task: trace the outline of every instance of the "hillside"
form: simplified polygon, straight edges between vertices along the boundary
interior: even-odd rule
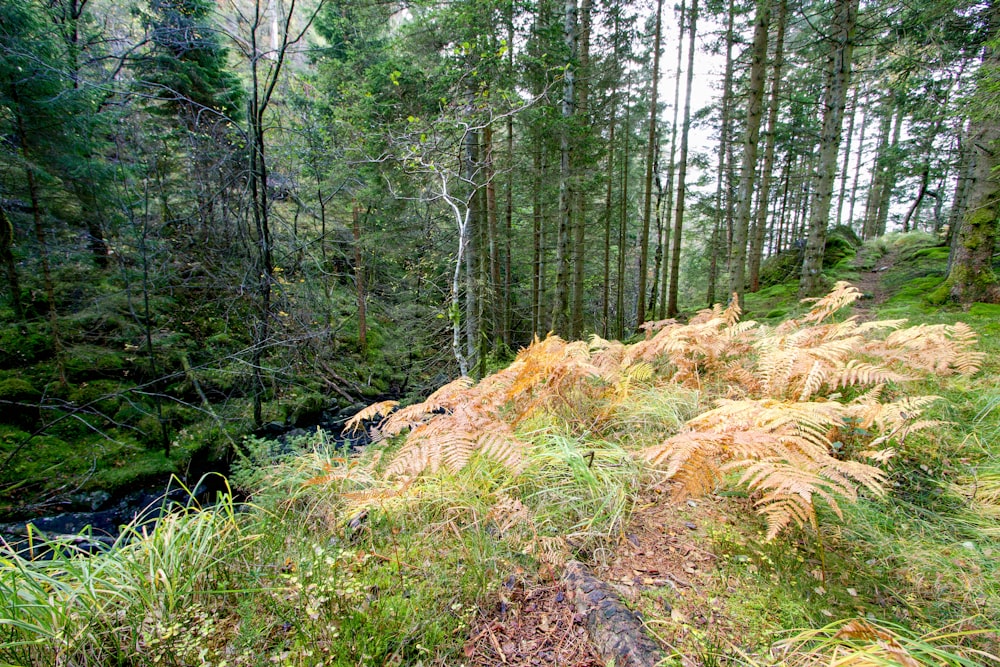
[[[68,544],[49,562],[7,556],[0,571],[1,660],[11,664],[335,665],[430,664],[588,665],[621,664],[735,665],[822,664],[980,665],[1000,663],[1000,582],[995,560],[1000,550],[1000,396],[996,386],[999,307],[976,303],[967,310],[933,303],[948,255],[931,236],[903,235],[868,243],[827,275],[860,282],[864,294],[843,282],[821,300],[803,304],[779,296],[790,286],[779,283],[747,299],[746,314],[719,306],[680,323],[660,322],[632,342],[539,340],[508,366],[476,383],[458,379],[405,408],[386,400],[357,413],[348,426],[367,430],[376,443],[347,451],[320,432],[285,444],[250,438],[229,482],[247,494],[246,503],[234,503],[230,494],[206,509],[193,504],[152,525],[130,527],[107,554],[77,557]]]

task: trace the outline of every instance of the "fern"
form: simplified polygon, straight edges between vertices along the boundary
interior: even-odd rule
[[[670,319],[644,325],[645,339],[631,345],[594,336],[587,342],[568,342],[551,335],[520,351],[512,365],[476,383],[465,377],[446,384],[421,403],[398,409],[395,402],[381,402],[361,411],[347,423],[350,429],[381,416],[377,429],[386,436],[406,433],[406,440],[383,473],[407,485],[418,476],[444,470],[458,472],[477,456],[489,457],[516,476],[523,468],[528,444],[517,436],[517,425],[540,411],[558,414],[566,423],[627,439],[638,425],[621,421],[636,412],[625,408],[638,386],[646,396],[673,395],[679,385],[720,395],[713,408],[689,419],[679,432],[656,434],[656,424],[638,424],[643,442],[660,441],[637,454],[673,481],[675,497],[710,493],[728,480],[752,493],[757,511],[767,519],[769,540],[791,525],[817,525],[816,502],[823,502],[839,515],[841,503],[855,501],[861,491],[881,495],[886,477],[880,468],[911,433],[941,424],[920,417],[935,396],[918,396],[893,399],[889,389],[928,374],[974,373],[984,358],[975,348],[976,334],[965,324],[906,327],[903,320],[861,322],[856,316],[835,317],[861,295],[856,288],[842,281],[824,298],[813,300],[808,313],[772,328],[742,320],[737,300],[698,312],[687,325]],[[853,443],[848,451],[833,446],[846,432]],[[548,550],[559,551],[557,538]]]
[[[345,422],[345,430],[350,433],[356,433],[361,430],[363,422],[374,419],[375,417],[389,414],[398,405],[398,401],[392,400],[387,400],[370,405],[361,410]]]

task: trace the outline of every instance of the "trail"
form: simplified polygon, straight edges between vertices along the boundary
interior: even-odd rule
[[[892,269],[898,256],[898,251],[892,250],[879,257],[872,265],[870,270],[859,269],[861,278],[856,282],[856,286],[864,296],[853,305],[856,312],[869,314],[889,298],[889,294],[882,280],[883,274]],[[868,264],[866,254],[870,249],[865,248],[860,251],[853,263],[857,268]]]

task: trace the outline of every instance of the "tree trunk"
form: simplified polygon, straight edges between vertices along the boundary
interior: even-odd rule
[[[992,267],[1000,224],[1000,117],[991,112],[997,86],[1000,81],[1000,49],[996,45],[997,32],[1000,27],[1000,3],[993,2],[989,9],[990,28],[994,39],[987,44],[977,83],[976,95],[972,102],[974,109],[970,128],[973,138],[971,142],[975,163],[972,179],[968,187],[968,202],[956,240],[953,260],[945,285],[950,297],[964,304],[975,302],[1000,303],[1000,282]]]
[[[480,331],[478,281],[479,246],[478,241],[480,231],[477,177],[479,166],[479,132],[475,130],[468,130],[464,139],[464,178],[468,187],[473,188],[467,199],[467,205],[465,251],[465,343],[466,347],[465,356],[470,376],[477,376],[479,363],[478,348]]]
[[[623,144],[621,200],[619,209],[618,242],[618,255],[616,303],[616,338],[623,339],[626,325],[625,316],[625,280],[626,258],[628,194],[630,153],[629,149],[631,130],[630,118],[631,104],[631,77],[629,76],[627,83],[625,101],[624,140]]]
[[[617,122],[616,115],[617,89],[611,94],[610,125],[607,155],[607,174],[604,213],[604,262],[602,290],[602,337],[607,338],[609,334],[610,298],[610,280],[611,230],[613,217],[612,202],[614,174],[615,133]],[[615,61],[617,62],[617,49],[616,47]]]
[[[859,93],[860,86],[855,86],[853,92],[850,107],[851,112],[849,117],[845,143],[843,160],[840,177],[841,183],[837,203],[835,226],[840,226],[842,222],[843,207],[845,202],[850,158],[851,154]],[[858,148],[860,153],[861,147]]]
[[[708,246],[709,258],[709,270],[706,300],[709,307],[716,302],[719,257],[721,250],[721,232],[725,215],[723,203],[729,199],[727,157],[729,153],[728,148],[730,141],[729,135],[731,127],[732,85],[734,63],[732,55],[734,43],[733,31],[735,16],[735,1],[728,4],[728,13],[726,33],[726,56],[720,114],[720,137],[718,157],[717,184],[715,196],[715,212],[712,232]],[[680,57],[680,48],[684,37],[680,37],[678,47],[678,57]],[[682,5],[681,31],[683,35],[683,3]],[[680,61],[678,61],[678,83],[680,74]]]
[[[361,206],[355,201],[352,208],[352,233],[353,237],[356,301],[358,312],[358,350],[361,357],[365,358],[367,351],[367,329],[366,304],[367,298],[364,277],[364,271],[361,230]]]
[[[568,61],[563,76],[563,98],[561,104],[562,122],[560,132],[559,222],[556,263],[557,267],[556,291],[551,323],[551,330],[566,335],[568,327],[570,288],[570,260],[569,255],[572,224],[573,197],[572,150],[571,133],[574,117],[577,11],[576,0],[565,0],[563,35],[568,56]]]
[[[14,243],[14,229],[4,209],[0,206],[0,261],[3,265],[11,295],[11,302],[16,318],[20,321],[24,321],[25,313],[21,296],[20,284],[12,250]]]
[[[902,232],[906,233],[910,231],[910,224],[912,219],[915,231],[917,222],[914,218],[915,213],[926,195],[929,183],[929,173],[930,165],[925,163],[921,172],[921,180],[917,195],[904,217],[902,224]]]
[[[656,150],[656,120],[658,108],[660,49],[662,30],[662,12],[663,0],[657,0],[653,53],[653,66],[650,84],[650,112],[648,124],[644,200],[642,231],[640,237],[640,250],[638,280],[637,327],[642,325],[646,320],[646,293],[649,237],[652,202],[653,173]]]
[[[747,106],[747,115],[739,192],[735,217],[733,245],[730,251],[729,295],[736,294],[742,306],[745,289],[745,272],[747,245],[757,164],[757,153],[765,79],[768,31],[770,20],[770,0],[758,0],[756,11],[754,38],[751,50],[751,64]]]
[[[533,159],[534,177],[532,197],[532,221],[533,243],[532,278],[532,314],[531,323],[533,336],[541,336],[541,317],[543,312],[542,295],[542,255],[543,251],[542,232],[542,140],[540,133],[536,133]]]
[[[571,338],[578,339],[582,336],[584,327],[584,307],[586,244],[586,228],[588,209],[588,198],[584,196],[575,197],[578,209],[574,223],[573,256],[573,295],[571,311]],[[589,129],[591,125],[589,102],[590,78],[590,45],[592,0],[582,0],[580,6],[580,30],[578,104],[576,111],[577,125]]]
[[[964,122],[959,126],[957,151],[959,158],[956,176],[955,188],[948,223],[949,227],[947,236],[950,247],[950,251],[947,269],[950,274],[957,247],[958,232],[967,209],[970,187],[974,177],[975,163],[975,156],[970,145],[970,130]]]
[[[827,80],[824,97],[823,123],[815,188],[810,208],[810,217],[799,291],[801,296],[815,296],[824,289],[821,272],[835,175],[843,122],[844,111],[851,70],[856,22],[859,0],[838,0],[834,10],[832,42],[833,46],[827,65]]]
[[[501,291],[500,276],[500,256],[497,203],[493,154],[493,134],[492,127],[488,125],[483,131],[484,155],[484,170],[486,205],[486,239],[488,251],[487,289],[483,290],[483,308],[487,309],[487,330],[492,340],[492,347],[494,352],[498,351],[502,338],[502,320],[500,302]]]
[[[765,150],[760,189],[760,204],[757,211],[756,222],[756,232],[752,241],[749,262],[749,290],[754,293],[760,289],[759,274],[763,257],[764,243],[767,226],[767,219],[775,150],[777,121],[784,52],[784,37],[787,20],[787,0],[779,0],[779,5],[776,30],[774,60],[772,66],[772,77],[767,126],[765,132]]]
[[[889,144],[891,132],[892,112],[888,95],[881,104],[881,115],[878,143],[872,169],[872,174],[868,193],[866,199],[865,217],[862,236],[863,240],[869,240],[878,236],[878,205],[880,201],[885,179],[885,165],[888,159]]]
[[[859,136],[858,146],[852,186],[851,190],[847,224],[855,230],[854,217],[857,197],[860,181],[860,176],[864,155],[864,144],[866,132],[870,118],[870,114],[866,108],[863,113]]]
[[[658,318],[662,320],[666,318],[669,284],[669,253],[674,197],[675,162],[677,143],[677,134],[681,81],[683,62],[683,50],[686,9],[686,0],[681,0],[678,24],[677,56],[671,128],[670,152],[667,167],[666,200],[666,218],[664,222],[663,258],[661,268],[661,283],[663,287],[658,314]],[[714,280],[714,268],[710,279]]]
[[[882,186],[879,192],[879,200],[877,209],[876,236],[882,236],[886,233],[887,223],[891,200],[891,196],[895,188],[899,162],[898,149],[904,111],[903,94],[897,91],[895,104],[896,110],[891,142],[886,156],[887,160],[883,170],[883,179]]]
[[[504,253],[502,328],[502,338],[504,346],[507,350],[511,349],[512,312],[513,308],[511,291],[512,269],[513,214],[514,184],[513,178],[515,157],[514,148],[514,114],[508,114],[506,120],[507,169],[506,178],[506,195]],[[510,1],[507,19],[507,69],[510,76],[514,77],[514,17],[515,5],[513,0]]]
[[[683,222],[685,206],[687,161],[688,157],[688,142],[690,127],[690,118],[696,33],[698,13],[698,0],[693,0],[690,14],[688,56],[688,66],[685,97],[685,104],[681,140],[677,188],[677,198],[671,242],[670,275],[667,312],[668,317],[672,317],[678,313],[679,271]]]

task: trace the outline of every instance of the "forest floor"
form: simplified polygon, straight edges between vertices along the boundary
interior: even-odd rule
[[[888,321],[883,329],[903,331],[903,317],[925,337],[962,321],[978,334],[983,367],[976,373],[921,372],[888,385],[884,406],[902,405],[914,420],[926,404],[927,427],[893,441],[896,452],[881,468],[884,491],[846,487],[840,504],[809,505],[814,514],[770,538],[760,493],[737,481],[731,467],[720,468],[703,492],[681,498],[688,483],[644,462],[698,419],[739,401],[745,377],[693,364],[688,385],[656,379],[652,365],[631,362],[604,384],[591,381],[607,349],[553,339],[527,350],[519,362],[526,378],[542,378],[531,402],[505,402],[504,419],[517,420],[520,458],[508,457],[512,442],[483,436],[492,451],[451,469],[446,457],[464,453],[450,437],[420,450],[400,437],[346,456],[319,433],[292,440],[276,459],[268,441],[251,441],[253,456],[233,467],[232,488],[253,489],[251,502],[234,505],[231,496],[204,511],[194,506],[157,524],[131,527],[132,535],[105,555],[37,562],[12,556],[0,573],[0,619],[15,619],[0,635],[0,664],[50,664],[54,652],[82,666],[180,664],[240,667],[342,665],[421,665],[596,667],[607,664],[688,667],[848,664],[1000,665],[1000,569],[1000,391],[997,384],[1000,305],[936,306],[925,298],[942,280],[948,249],[928,234],[874,243],[827,274],[831,282],[847,279],[864,293],[853,314]],[[462,385],[392,413],[406,419],[487,418],[485,383]],[[861,456],[885,427],[846,421],[827,434],[830,458]],[[799,319],[798,333],[812,304],[759,300],[755,306],[769,323],[723,327],[772,341],[780,311]],[[616,659],[628,624],[652,648],[641,661]],[[787,377],[761,405],[789,411],[804,400]],[[418,473],[401,485],[388,471],[398,462],[434,460],[440,455],[442,468]],[[708,337],[698,350],[710,350],[717,330],[696,322],[680,330]],[[812,404],[828,405],[859,388],[834,386]],[[735,352],[751,379],[761,374],[755,355]],[[567,384],[583,355],[592,362],[579,385]],[[574,400],[539,402],[552,387]],[[795,292],[794,284],[777,284],[768,299]],[[502,431],[495,420],[475,428]],[[626,347],[637,353],[648,340]]]
[[[859,278],[854,284],[865,296],[854,305],[855,311],[872,312],[886,301],[891,295],[891,291],[886,288],[882,279],[886,273],[892,270],[899,255],[898,250],[890,249],[886,254],[875,257],[874,262],[870,257],[873,253],[871,248],[863,248],[853,262],[859,273]]]
[[[682,657],[691,642],[698,642],[705,632],[717,637],[740,634],[739,622],[724,613],[716,594],[727,587],[725,573],[715,566],[719,558],[715,553],[709,536],[728,521],[727,514],[735,511],[733,500],[714,495],[678,503],[664,502],[671,495],[671,483],[653,485],[639,498],[627,524],[601,562],[594,566],[594,575],[608,584],[628,607],[635,609],[656,641],[677,653],[685,667],[699,664]],[[565,586],[552,580],[552,573],[534,586],[512,583],[501,588],[494,609],[480,618],[465,649],[475,665],[510,665],[514,667],[536,667],[540,665],[561,665],[567,667],[594,667],[605,664],[586,635],[585,624]],[[741,591],[731,586],[722,594],[739,595]]]
[[[592,568],[642,620],[646,631],[663,649],[669,663],[687,667],[711,664],[768,664],[782,660],[779,654],[759,653],[770,631],[765,625],[785,625],[792,609],[830,620],[849,616],[919,618],[926,613],[898,581],[892,581],[902,570],[888,577],[869,568],[873,559],[863,563],[833,552],[849,547],[840,530],[831,531],[832,553],[825,553],[821,536],[803,536],[788,548],[763,548],[754,529],[739,518],[754,511],[750,499],[715,494],[679,502],[663,502],[671,496],[670,482],[650,486],[637,499],[626,524],[604,553],[592,554]],[[592,667],[603,663],[585,633],[585,621],[577,611],[565,586],[546,573],[538,583],[501,588],[494,606],[478,618],[464,652],[477,665]],[[880,310],[904,291],[899,288],[918,284],[925,270],[944,258],[936,255],[931,258],[906,244],[865,247],[850,264],[857,277],[851,281],[864,295],[853,308],[862,320],[878,319]],[[954,626],[959,637],[976,617],[971,615]],[[987,643],[996,646],[1000,636]],[[796,584],[781,583],[796,578]]]

